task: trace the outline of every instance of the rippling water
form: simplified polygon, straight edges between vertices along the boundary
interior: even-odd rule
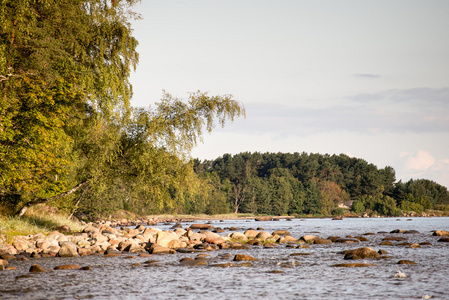
[[[449,299],[448,281],[449,277],[449,244],[437,242],[438,238],[431,235],[433,230],[449,230],[449,218],[379,218],[374,219],[345,219],[341,221],[326,219],[311,219],[287,221],[258,222],[245,220],[213,221],[213,225],[220,228],[237,227],[240,232],[260,227],[269,232],[282,229],[290,231],[291,235],[298,238],[306,234],[311,234],[326,238],[330,236],[357,236],[369,232],[377,234],[366,236],[370,241],[353,244],[311,245],[311,249],[294,249],[281,245],[274,249],[256,247],[246,250],[234,250],[226,249],[209,252],[208,265],[204,266],[189,267],[180,265],[179,260],[184,257],[195,258],[198,254],[155,255],[150,258],[137,258],[91,256],[79,258],[43,258],[26,261],[10,261],[10,265],[15,266],[17,270],[0,272],[0,299],[172,299],[176,297],[183,299],[378,299],[418,299],[431,296],[435,299]],[[339,252],[364,246],[386,250],[392,258],[372,261],[376,266],[361,268],[335,268],[330,266],[346,262]],[[70,270],[36,274],[31,274],[27,271],[34,262],[50,269],[62,264],[76,264],[93,267],[90,271]],[[250,255],[259,259],[252,267],[217,268],[209,266],[215,263],[230,262],[236,253]],[[406,237],[409,243],[429,242],[433,245],[414,249],[401,246],[378,246],[384,236],[397,236]],[[417,230],[420,234],[394,234],[378,232],[389,232],[395,229]],[[404,259],[415,261],[418,265],[397,265],[398,261]],[[400,279],[393,276],[400,270],[408,276]],[[143,263],[150,259],[158,261],[148,266]],[[291,256],[292,253],[309,253],[309,255]],[[229,253],[231,258],[220,258],[224,253]],[[171,226],[155,226],[165,230]],[[133,267],[132,263],[141,263],[139,267]],[[182,224],[185,228],[191,224]],[[271,271],[283,271],[278,274]]]

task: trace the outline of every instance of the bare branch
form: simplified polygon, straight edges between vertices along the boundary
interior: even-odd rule
[[[79,189],[85,185],[89,183],[89,181],[85,181],[80,183],[71,189],[67,191],[49,198],[37,198],[28,202],[24,204],[20,210],[15,214],[22,217],[28,209],[30,207],[34,205],[45,203],[50,201],[59,199],[69,195],[75,192]]]

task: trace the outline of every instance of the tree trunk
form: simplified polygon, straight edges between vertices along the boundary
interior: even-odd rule
[[[49,198],[37,198],[30,201],[26,203],[17,211],[16,215],[20,217],[24,215],[28,208],[34,205],[44,203],[64,197],[73,193],[85,185],[88,184],[88,180],[80,183],[71,189],[67,191]]]

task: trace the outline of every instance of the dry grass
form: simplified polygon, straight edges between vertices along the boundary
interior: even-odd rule
[[[43,206],[37,206],[29,209],[29,210],[23,217],[9,216],[4,216],[0,215],[0,233],[5,235],[3,236],[7,243],[11,243],[14,236],[23,235],[35,234],[40,232],[45,234],[54,230],[63,225],[68,225],[73,232],[82,231],[84,227],[81,223],[69,220],[67,215],[61,214],[53,211],[47,207]]]

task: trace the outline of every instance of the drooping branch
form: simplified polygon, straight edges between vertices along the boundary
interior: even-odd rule
[[[26,72],[20,71],[21,74],[14,74],[12,73],[12,69],[10,66],[8,69],[8,74],[4,75],[0,75],[0,82],[8,80],[13,77],[24,77],[24,75],[27,76],[33,76],[37,74],[33,71],[34,72]]]
[[[28,209],[30,207],[34,205],[40,204],[59,199],[69,195],[75,192],[82,187],[88,184],[90,182],[86,180],[86,181],[80,183],[71,189],[67,191],[49,198],[37,198],[30,201],[24,204],[21,208],[16,214],[16,215],[21,216],[23,216]]]

